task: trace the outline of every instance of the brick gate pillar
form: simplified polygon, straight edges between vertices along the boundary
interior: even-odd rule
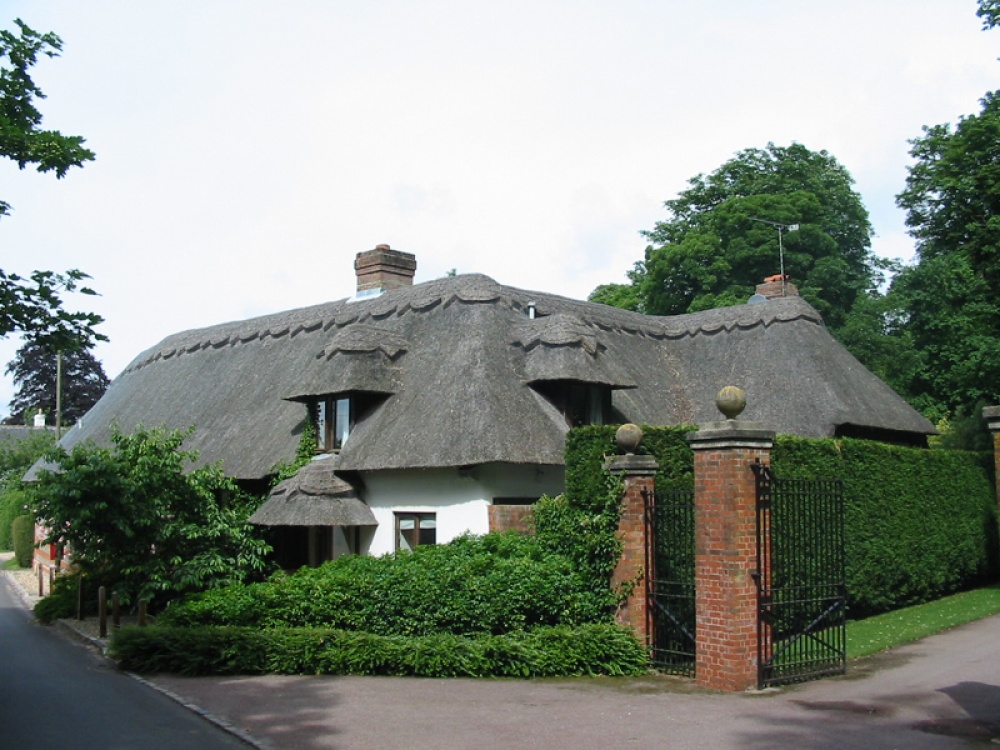
[[[642,432],[637,426],[629,424],[621,427],[616,435],[616,441],[621,449],[628,451],[625,455],[612,457],[607,464],[608,471],[620,478],[623,484],[623,497],[618,536],[622,543],[622,554],[612,576],[612,584],[615,588],[625,583],[634,583],[631,592],[616,614],[616,620],[621,624],[632,628],[637,638],[648,650],[651,646],[651,613],[648,605],[647,578],[649,574],[647,550],[651,550],[652,541],[646,522],[646,493],[654,492],[656,472],[659,466],[653,456],[633,454],[642,438]]]
[[[998,505],[998,516],[1000,516],[1000,406],[991,406],[983,408],[983,416],[986,421],[993,438],[993,442],[995,469],[996,494]]]
[[[698,432],[690,433],[688,439],[694,453],[695,515],[696,681],[701,686],[724,691],[740,691],[756,686],[758,677],[758,590],[752,574],[756,571],[756,494],[755,477],[751,467],[757,461],[768,463],[775,433],[753,423],[734,420],[746,404],[742,392],[730,387],[720,392],[717,403],[728,420],[703,425]]]

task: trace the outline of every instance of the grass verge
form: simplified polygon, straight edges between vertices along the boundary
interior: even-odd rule
[[[12,558],[9,559],[0,563],[0,570],[19,570],[23,569],[18,565],[16,558]]]
[[[1000,612],[1000,583],[991,586],[959,593],[934,601],[847,623],[847,652],[850,659],[859,658],[897,646]]]

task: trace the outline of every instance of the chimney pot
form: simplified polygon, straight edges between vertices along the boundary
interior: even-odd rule
[[[763,283],[756,286],[756,294],[761,295],[770,300],[776,298],[790,296],[799,296],[798,290],[796,286],[790,283],[791,276],[787,274],[783,275],[777,274],[765,278]]]
[[[387,244],[379,244],[372,250],[361,252],[356,255],[355,265],[358,293],[366,292],[378,295],[388,289],[412,286],[416,268],[415,255],[393,249]]]

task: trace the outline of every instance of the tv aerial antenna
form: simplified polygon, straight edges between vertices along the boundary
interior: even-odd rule
[[[763,223],[776,227],[778,231],[779,245],[779,256],[780,272],[783,294],[786,287],[786,277],[784,267],[783,244],[783,231],[795,231],[799,230],[799,224],[786,224],[764,219],[752,217],[747,217],[752,221]]]

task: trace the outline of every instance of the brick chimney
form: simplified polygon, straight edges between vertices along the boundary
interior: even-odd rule
[[[379,244],[372,250],[358,253],[355,260],[355,266],[357,281],[357,292],[381,293],[385,290],[412,286],[416,268],[415,255],[391,249],[388,244]]]
[[[790,296],[799,296],[798,290],[796,286],[790,283],[790,276],[786,274],[783,276],[779,274],[771,276],[765,278],[763,283],[756,286],[756,294],[761,295],[768,299]]]

